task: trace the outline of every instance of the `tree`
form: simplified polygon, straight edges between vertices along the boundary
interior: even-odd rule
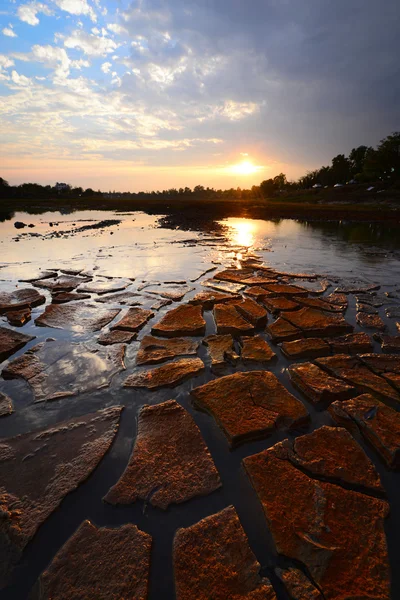
[[[350,167],[352,176],[354,177],[358,174],[362,173],[364,166],[365,161],[368,151],[372,149],[364,145],[362,145],[356,148],[353,148],[349,155]]]
[[[274,194],[275,188],[273,179],[269,179],[261,182],[260,186],[260,190],[263,197],[265,198],[272,197]]]
[[[0,187],[7,187],[8,189],[9,185],[8,181],[7,181],[1,177],[0,178]]]
[[[275,176],[273,180],[274,186],[276,191],[281,190],[282,190],[286,187],[287,183],[287,179],[285,174],[281,173],[279,175]]]
[[[334,179],[336,180],[335,183],[340,183],[344,184],[350,179],[351,169],[351,165],[349,160],[344,154],[340,154],[332,159],[332,164],[331,171]]]

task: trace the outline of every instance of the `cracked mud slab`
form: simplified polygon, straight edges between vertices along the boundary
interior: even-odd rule
[[[237,311],[235,306],[222,304],[216,304],[213,310],[216,327],[218,334],[247,335],[254,332],[254,326],[251,324]]]
[[[45,303],[46,298],[36,290],[32,288],[28,288],[24,289],[18,289],[12,292],[0,292],[0,314],[9,311],[16,311],[31,308]]]
[[[275,571],[277,575],[282,582],[289,596],[290,600],[325,600],[320,592],[306,576],[301,570],[292,567],[287,569],[276,568]]]
[[[100,335],[97,340],[97,343],[105,346],[109,345],[118,344],[128,344],[137,338],[137,334],[129,331],[121,330],[111,330]]]
[[[244,373],[237,373],[223,377],[196,388],[191,391],[196,407],[212,415],[225,434],[231,447],[255,439],[264,438],[271,434],[277,429],[286,429],[297,426],[306,422],[309,416],[303,404],[292,395],[285,388],[273,374],[267,371],[252,371]]]
[[[189,338],[180,338],[162,339],[149,335],[143,337],[136,358],[136,365],[155,364],[180,356],[191,355],[196,355],[200,343],[194,341]]]
[[[269,580],[260,576],[260,566],[251,550],[246,536],[234,507],[230,506],[218,513],[208,517],[189,527],[178,529],[175,535],[173,546],[173,552],[176,596],[176,600],[225,600],[229,598],[240,600],[277,600]]]
[[[210,335],[203,340],[203,344],[208,347],[208,351],[211,358],[211,370],[215,373],[221,373],[230,365],[235,365],[239,358],[234,349],[234,341],[231,335],[227,334],[228,335]]]
[[[112,504],[131,504],[139,499],[165,510],[172,503],[176,504],[184,502],[194,497],[207,495],[220,487],[221,483],[218,472],[197,426],[189,413],[173,399],[155,406],[144,405],[139,414],[138,433],[133,452],[127,467],[117,484],[111,488],[105,497],[106,501]]]
[[[327,600],[342,600],[349,598],[373,598],[377,600],[390,600],[390,582],[389,563],[384,528],[384,520],[389,511],[389,506],[385,501],[310,477],[297,468],[291,461],[289,452],[281,442],[269,449],[244,459],[244,465],[264,510],[278,553],[303,563]]]
[[[111,330],[123,330],[133,332],[139,332],[154,315],[154,314],[151,310],[135,307],[130,307],[128,311],[116,324],[111,327]]]
[[[125,346],[120,345],[109,348],[99,348],[95,345],[87,344],[63,342],[41,342],[8,364],[2,372],[3,377],[7,379],[21,378],[27,381],[33,392],[35,401],[48,401],[71,396],[107,387],[114,375],[125,369],[124,360]]]
[[[146,600],[148,596],[148,586],[152,537],[132,524],[128,524],[115,528],[98,528],[89,521],[84,521],[73,535],[58,552],[47,569],[41,575],[30,596],[30,600],[70,600],[74,598],[81,600],[102,600],[114,598],[123,599]]]
[[[199,375],[204,369],[204,363],[198,358],[188,358],[166,364],[148,371],[143,371],[129,376],[124,383],[124,387],[145,388],[152,390],[164,387],[174,387],[190,378]]]
[[[202,309],[201,305],[183,304],[167,312],[156,325],[152,326],[152,335],[158,335],[162,337],[201,336],[205,334],[206,324],[202,314]]]
[[[326,313],[320,310],[308,307],[305,307],[299,310],[291,312],[285,312],[282,318],[288,321],[295,327],[301,330],[305,337],[326,337],[349,333],[353,331],[353,326],[346,322],[341,314]]]
[[[347,383],[330,375],[324,371],[318,366],[311,363],[302,363],[289,366],[288,370],[290,378],[294,386],[298,389],[310,400],[315,404],[324,403],[330,403],[337,400],[346,400],[357,394],[355,386]]]
[[[14,411],[13,407],[13,403],[10,397],[5,394],[1,392],[0,393],[0,417],[7,416],[13,413]]]
[[[9,577],[23,550],[40,526],[59,505],[65,496],[85,481],[98,464],[109,448],[117,431],[122,407],[112,407],[94,413],[59,423],[52,427],[6,439],[2,439],[0,445],[0,476],[1,486],[0,501],[1,507],[0,530],[1,553],[3,560],[0,572],[0,588],[6,585]]]
[[[78,332],[93,332],[98,331],[103,327],[111,322],[119,313],[121,309],[109,309],[79,302],[74,304],[61,305],[53,304],[48,305],[45,310],[35,321],[35,325],[48,327],[66,329]]]
[[[367,441],[371,444],[390,468],[400,468],[400,414],[396,411],[381,402],[373,396],[369,394],[364,394],[345,402],[335,402],[330,406],[329,411],[333,419],[340,425],[352,432],[359,430]]]
[[[267,364],[277,357],[276,355],[268,344],[259,334],[255,336],[243,336],[241,339],[242,349],[241,354],[241,358],[244,364],[256,363]]]
[[[3,361],[20,349],[27,343],[35,338],[35,336],[29,336],[5,327],[0,327],[0,361]]]
[[[224,303],[229,302],[233,300],[237,300],[242,297],[238,294],[229,294],[217,292],[208,292],[204,291],[197,294],[191,299],[190,298],[189,303],[194,305],[199,304],[203,307],[203,310],[212,310],[214,304],[220,303]]]

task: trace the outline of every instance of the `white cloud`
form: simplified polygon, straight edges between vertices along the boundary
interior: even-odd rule
[[[31,85],[31,79],[23,75],[20,75],[17,71],[13,70],[11,74],[11,76],[12,82],[18,86],[27,87]]]
[[[64,39],[64,45],[68,48],[81,50],[86,54],[90,56],[104,56],[116,50],[119,46],[115,41],[110,38],[103,36],[97,36],[93,34],[90,34],[84,31],[75,30],[73,33]]]
[[[93,22],[97,22],[97,17],[93,7],[88,4],[87,0],[53,0],[58,7],[62,10],[71,14],[76,15],[81,15],[88,16]]]
[[[17,34],[13,31],[13,27],[10,23],[8,29],[6,26],[2,31],[2,32],[5,36],[12,37],[17,37]]]
[[[42,13],[50,17],[53,13],[47,5],[40,2],[33,2],[28,4],[24,4],[18,7],[17,14],[20,20],[34,26],[38,25],[40,21],[37,16],[38,13]]]
[[[5,69],[9,68],[15,64],[13,60],[8,57],[8,56],[0,54],[0,72]]]
[[[127,32],[126,28],[125,28],[118,24],[115,23],[111,23],[107,25],[107,29],[112,32],[118,35],[126,34]]]
[[[106,62],[102,64],[101,67],[102,72],[106,74],[109,73],[112,66],[112,63],[108,62]]]

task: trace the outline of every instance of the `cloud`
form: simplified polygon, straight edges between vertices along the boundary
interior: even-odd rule
[[[107,24],[107,29],[112,32],[119,35],[122,35],[127,33],[127,29],[124,27],[116,23],[109,23],[111,24]]]
[[[40,21],[37,16],[38,13],[42,13],[50,17],[53,13],[51,9],[47,5],[40,2],[32,2],[32,3],[20,5],[17,10],[17,14],[20,20],[34,26],[38,25]]]
[[[106,74],[109,73],[112,66],[112,63],[108,62],[106,62],[102,64],[101,67],[102,72]]]
[[[73,15],[81,15],[88,16],[93,22],[97,22],[97,17],[93,7],[88,4],[87,0],[53,0],[60,9]]]
[[[5,55],[1,54],[0,55],[0,71],[1,71],[15,65],[14,60],[13,60],[9,57]]]
[[[16,33],[14,32],[13,27],[10,23],[8,27],[3,28],[2,32],[5,36],[12,37],[18,37]]]
[[[115,51],[119,46],[115,41],[108,37],[101,35],[90,34],[82,30],[76,30],[68,36],[64,38],[64,45],[68,48],[81,50],[86,54],[90,56],[105,56],[110,53]]]

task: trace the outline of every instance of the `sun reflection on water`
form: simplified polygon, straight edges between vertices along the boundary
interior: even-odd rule
[[[230,235],[232,244],[245,247],[249,247],[253,245],[255,240],[255,236],[254,236],[256,228],[254,223],[244,220],[238,220],[230,224],[232,228]]]

